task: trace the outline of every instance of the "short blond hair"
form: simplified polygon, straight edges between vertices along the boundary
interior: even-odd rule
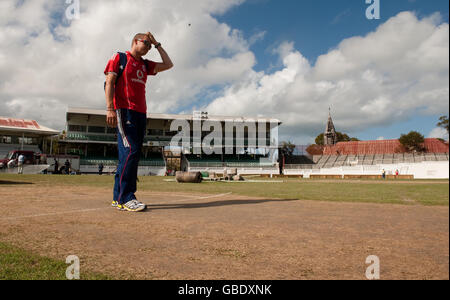
[[[135,35],[132,41],[132,45],[130,46],[133,46],[135,40],[144,38],[148,35],[144,33],[139,33]]]

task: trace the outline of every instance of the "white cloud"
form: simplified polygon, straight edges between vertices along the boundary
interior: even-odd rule
[[[297,142],[308,142],[322,131],[328,114],[328,107],[332,108],[333,117],[337,130],[352,133],[376,126],[385,126],[407,118],[417,113],[432,114],[448,111],[449,85],[449,27],[447,23],[439,24],[439,14],[419,20],[412,12],[403,12],[390,19],[375,31],[363,37],[355,37],[344,40],[334,49],[318,58],[315,65],[311,66],[291,42],[286,42],[276,50],[283,62],[283,70],[270,74],[250,72],[242,82],[228,86],[223,95],[204,108],[212,113],[243,114],[255,115],[260,114],[276,117],[284,122],[281,132],[286,136],[294,137]]]
[[[256,33],[249,38],[249,45],[252,45],[258,42],[259,41],[263,40],[267,32],[265,31],[261,31]]]
[[[255,63],[255,58],[241,32],[217,21],[212,15],[222,14],[232,7],[240,4],[244,0],[204,0],[188,1],[166,0],[135,0],[131,1],[117,0],[102,1],[98,0],[81,0],[81,18],[70,23],[65,17],[66,1],[54,0],[21,1],[8,0],[0,2],[0,102],[2,106],[2,115],[13,117],[36,119],[51,127],[62,129],[65,122],[65,113],[68,106],[105,108],[103,88],[105,65],[114,52],[129,50],[132,38],[135,33],[151,30],[167,51],[175,65],[174,69],[151,78],[147,92],[149,111],[156,112],[174,111],[196,100],[196,95],[211,85],[233,83],[252,68]],[[157,61],[161,60],[158,52],[154,50],[148,57]]]
[[[430,138],[438,138],[442,139],[447,140],[449,139],[449,135],[447,131],[443,128],[439,127],[436,127],[429,133],[427,137]]]

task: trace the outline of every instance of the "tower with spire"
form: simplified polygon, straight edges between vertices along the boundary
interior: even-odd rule
[[[331,146],[337,144],[337,136],[336,132],[331,115],[331,108],[329,108],[329,115],[326,128],[324,134],[324,145],[327,146]]]

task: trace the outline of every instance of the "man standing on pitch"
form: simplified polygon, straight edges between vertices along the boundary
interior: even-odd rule
[[[131,51],[115,54],[108,63],[104,72],[106,76],[105,89],[107,108],[107,123],[109,127],[118,128],[118,142],[119,162],[115,178],[113,201],[112,205],[121,210],[136,212],[146,210],[146,205],[138,201],[135,195],[139,160],[146,130],[147,117],[146,90],[147,75],[154,76],[158,73],[171,69],[173,65],[168,55],[162,47],[149,31],[148,33],[135,35],[132,42]],[[143,58],[153,46],[158,50],[163,62],[157,63]]]

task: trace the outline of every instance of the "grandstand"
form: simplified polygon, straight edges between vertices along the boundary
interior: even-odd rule
[[[449,179],[449,143],[442,140],[433,138],[426,138],[422,146],[424,153],[408,153],[398,140],[357,141],[343,142],[336,143],[337,136],[330,112],[324,135],[324,146],[322,155],[302,155],[306,158],[295,161],[287,159],[282,166],[282,173],[289,176],[293,175],[308,178],[314,176],[336,178],[359,177],[369,176],[374,179],[385,172],[389,175],[398,174],[406,178]]]
[[[180,141],[178,145],[181,153],[181,158],[176,160],[166,156],[170,152],[172,138],[180,131],[171,131],[170,126],[173,121],[186,121],[193,128],[193,122],[199,118],[203,125],[205,121],[215,121],[220,122],[225,138],[225,122],[238,122],[245,126],[256,120],[265,122],[269,138],[274,120],[257,118],[253,119],[242,117],[211,116],[206,113],[196,114],[191,115],[147,114],[147,128],[138,174],[143,175],[164,175],[167,171],[167,165],[170,160],[171,169],[191,171],[215,171],[222,174],[224,168],[237,168],[240,174],[279,174],[279,166],[277,161],[273,159],[269,160],[268,155],[270,150],[278,151],[278,146],[271,147],[269,139],[265,145],[258,145],[259,152],[249,146],[248,129],[245,129],[245,136],[240,140],[234,131],[232,153],[226,155],[225,145],[215,145],[214,148],[220,148],[222,155],[194,155],[194,136],[191,128],[189,145],[187,146]],[[117,136],[116,129],[106,127],[106,112],[102,110],[96,110],[77,108],[69,108],[66,115],[66,134],[61,141],[62,149],[59,150],[61,154],[80,156],[80,173],[98,173],[98,166],[101,162],[105,166],[104,173],[113,173],[117,165]],[[237,141],[242,141],[242,149],[237,147]],[[178,161],[179,165],[174,167],[173,161]],[[275,119],[276,126],[282,123]],[[251,155],[247,153],[261,153]],[[206,135],[204,131],[202,138]]]
[[[12,118],[0,117],[0,157],[3,158],[12,150],[18,150],[33,151],[37,153],[46,153],[49,149],[50,144],[48,141],[49,137],[55,136],[59,134],[59,132],[44,126],[33,120],[14,119]]]
[[[448,178],[449,154],[449,147],[447,143],[437,139],[426,139],[424,145],[425,153],[406,153],[400,146],[399,140],[379,141],[349,142],[342,142],[332,146],[326,147],[323,155],[315,155],[310,158],[311,163],[288,163],[283,166],[283,173],[286,175],[301,175],[308,178],[311,174],[321,174],[338,175],[344,177],[349,174],[353,175],[357,174],[366,175],[380,175],[384,168],[388,174],[394,174],[398,170],[400,174],[413,176],[416,178]]]
[[[368,166],[371,165],[392,164],[409,163],[419,163],[429,161],[431,162],[448,161],[449,159],[448,153],[402,153],[400,154],[388,154],[366,155],[316,155],[313,159],[313,163],[309,164],[305,163],[295,164],[285,164],[286,167],[297,165],[302,169],[313,168],[331,168],[347,166],[364,165]],[[305,161],[309,160],[307,157]]]
[[[182,169],[192,171],[203,171],[212,172],[220,174],[223,174],[225,169],[231,169],[235,168],[240,175],[268,175],[279,174],[279,166],[277,162],[274,162],[263,156],[257,156],[247,155],[211,155],[204,157],[193,155],[184,155],[185,159],[182,163]]]

